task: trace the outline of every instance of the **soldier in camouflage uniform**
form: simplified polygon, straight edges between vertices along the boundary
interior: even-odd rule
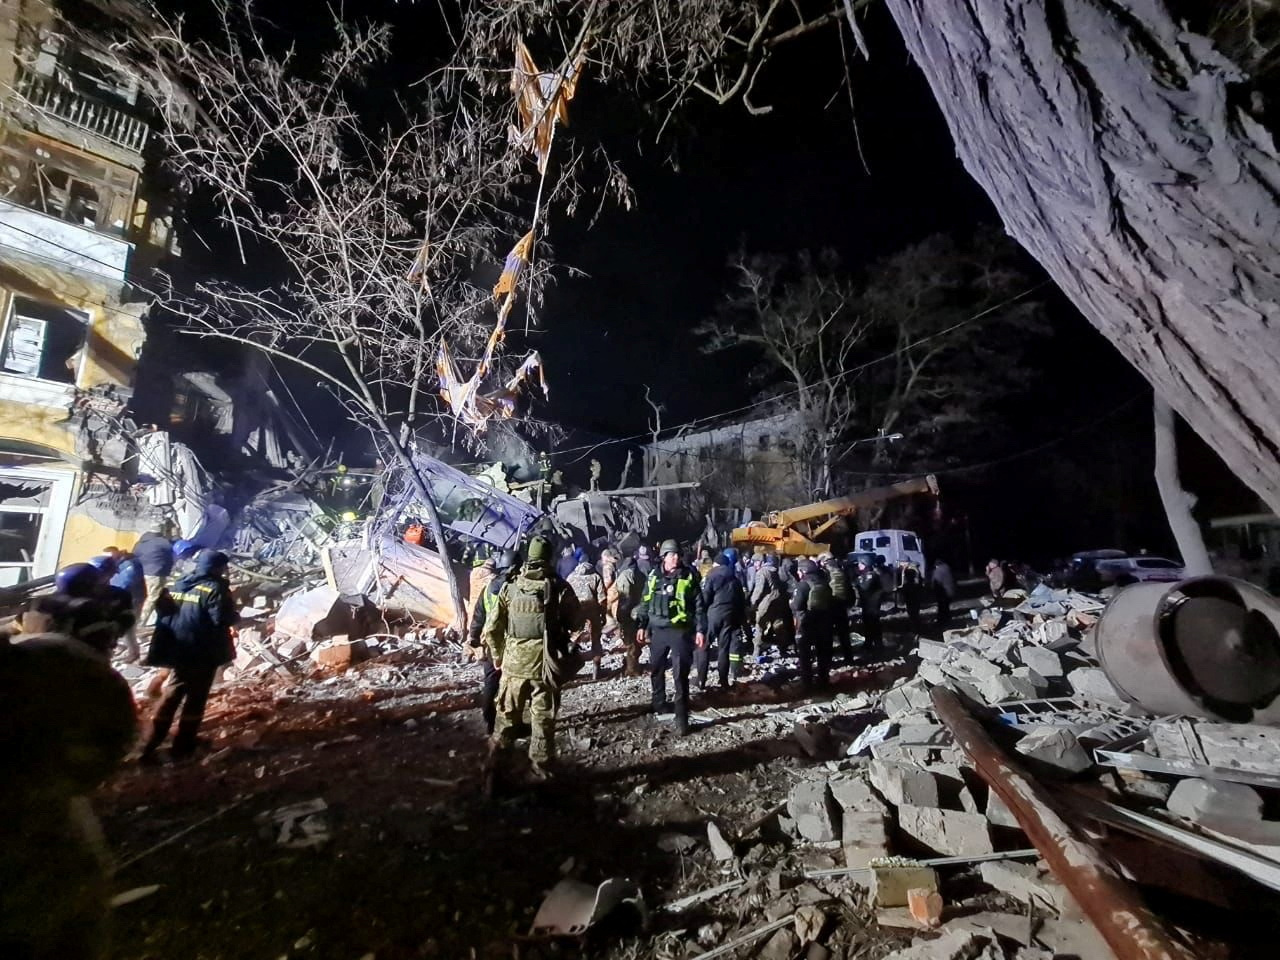
[[[549,540],[536,536],[529,544],[526,561],[519,575],[503,587],[483,629],[483,640],[502,676],[497,705],[498,711],[493,740],[494,751],[506,751],[515,744],[515,731],[527,706],[532,729],[529,752],[535,778],[543,779],[555,757],[554,733],[560,686],[566,678],[557,676],[555,662],[569,650],[571,633],[579,624],[578,604],[574,593],[552,568],[553,551]]]

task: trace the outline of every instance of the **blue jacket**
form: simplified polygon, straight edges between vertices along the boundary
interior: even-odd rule
[[[239,622],[239,614],[226,579],[205,573],[191,573],[175,582],[157,604],[157,624],[147,661],[148,665],[179,669],[220,666],[231,661],[235,656],[229,630]]]
[[[173,549],[170,541],[159,533],[147,532],[141,537],[132,550],[133,555],[140,565],[145,576],[166,576],[172,571],[174,564]]]
[[[141,564],[133,557],[128,557],[120,562],[117,571],[110,581],[110,585],[124,590],[130,594],[136,604],[140,604],[145,597],[144,571]]]

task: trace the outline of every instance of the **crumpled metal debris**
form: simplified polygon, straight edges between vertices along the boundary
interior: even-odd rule
[[[259,815],[256,819],[258,823],[269,822],[277,827],[276,844],[293,850],[320,847],[330,839],[328,819],[321,815],[328,809],[326,801],[322,797],[314,799],[293,804]]]
[[[561,880],[547,895],[534,918],[531,930],[532,936],[579,936],[620,906],[627,903],[644,915],[645,907],[641,892],[636,882],[623,878],[610,878],[596,887],[571,879]]]

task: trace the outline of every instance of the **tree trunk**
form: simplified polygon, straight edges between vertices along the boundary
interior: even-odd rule
[[[1280,254],[1280,156],[1271,136],[1242,107],[1241,73],[1203,37],[1184,32],[1161,0],[887,0],[888,6],[945,115],[963,163],[991,197],[1009,233],[1033,254],[1086,317],[1143,373],[1156,390],[1272,509],[1280,513]]]
[[[1167,517],[1188,576],[1209,575],[1213,570],[1200,527],[1191,512],[1196,498],[1182,488],[1179,478],[1175,417],[1171,407],[1157,395],[1154,400],[1155,456],[1155,479]]]

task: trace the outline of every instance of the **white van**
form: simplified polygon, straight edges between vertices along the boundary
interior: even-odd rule
[[[904,562],[916,565],[923,579],[926,570],[923,543],[915,532],[903,530],[890,529],[858,532],[855,541],[855,553],[874,553],[883,558],[885,566],[891,570],[897,570],[899,564]]]

